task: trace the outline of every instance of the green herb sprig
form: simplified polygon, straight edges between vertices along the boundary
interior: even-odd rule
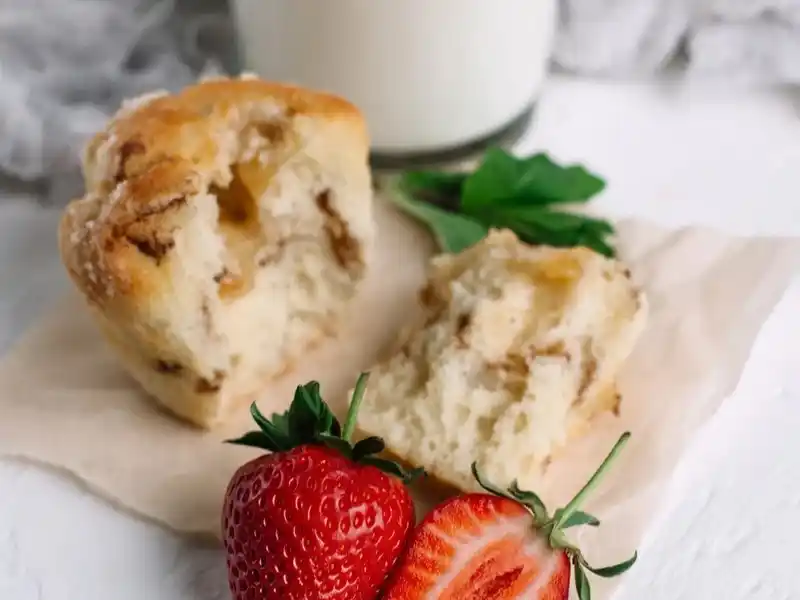
[[[389,197],[398,208],[424,223],[431,231],[441,250],[450,253],[459,252],[483,239],[491,228],[506,228],[514,231],[521,240],[531,244],[564,247],[584,246],[610,257],[616,256],[615,250],[609,239],[616,232],[609,221],[564,210],[563,205],[585,203],[605,189],[605,181],[580,165],[563,166],[555,162],[545,152],[526,157],[517,157],[501,149],[488,150],[477,168],[471,172],[407,171],[395,179]]]

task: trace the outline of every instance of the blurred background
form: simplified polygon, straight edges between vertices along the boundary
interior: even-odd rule
[[[202,76],[247,70],[329,88],[349,96],[367,111],[373,131],[382,137],[385,122],[402,123],[402,106],[413,116],[426,104],[444,112],[430,114],[432,122],[447,121],[454,111],[472,122],[474,131],[445,131],[421,141],[432,147],[465,144],[483,128],[488,132],[522,114],[514,93],[534,102],[541,88],[544,68],[598,78],[627,80],[653,77],[668,71],[682,78],[723,79],[733,84],[790,85],[800,82],[800,0],[480,0],[410,0],[401,2],[277,0],[1,0],[0,5],[0,170],[4,186],[23,186],[44,203],[63,203],[81,187],[76,169],[81,145],[125,99],[154,89],[175,90]]]
[[[82,191],[80,148],[127,99],[156,90],[176,91],[200,78],[254,71],[264,76],[329,89],[351,98],[367,114],[375,151],[400,161],[451,152],[461,156],[491,141],[514,142],[533,124],[522,146],[544,148],[567,160],[585,161],[613,182],[598,204],[609,214],[653,219],[664,225],[707,224],[741,234],[798,235],[800,220],[800,118],[800,0],[0,0],[0,281],[0,351],[4,351],[51,304],[57,305],[67,287],[56,249],[56,226],[62,206]],[[0,600],[99,598],[229,598],[218,554],[116,514],[98,500],[36,470],[0,461]],[[768,519],[768,527],[752,527],[764,544],[742,544],[743,513],[796,517],[796,507],[775,503],[766,486],[793,500],[791,464],[776,460],[793,424],[787,404],[755,405],[731,421],[733,449],[714,450],[717,460],[692,463],[687,486],[697,493],[669,513],[667,535],[657,539],[642,569],[633,573],[627,600],[660,596],[672,600],[711,598],[775,600],[793,597],[778,590],[798,589],[786,519]],[[686,552],[686,540],[711,540],[728,530],[712,552]],[[763,557],[770,556],[770,580],[747,579]],[[752,450],[747,433],[764,430],[764,449]],[[764,553],[783,532],[786,552]],[[682,92],[694,85],[707,90],[695,97]],[[721,472],[717,489],[707,482]],[[774,433],[784,423],[784,438]],[[683,583],[685,593],[669,588]]]

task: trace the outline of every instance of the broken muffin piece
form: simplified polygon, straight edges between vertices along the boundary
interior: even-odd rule
[[[492,231],[483,241],[459,254],[434,257],[429,281],[420,294],[425,313],[421,322],[402,335],[397,352],[373,368],[357,424],[364,434],[383,437],[390,452],[402,460],[425,469],[437,479],[466,491],[477,489],[469,466],[476,460],[488,479],[504,489],[516,478],[522,489],[534,489],[553,454],[585,430],[593,417],[605,411],[618,411],[617,377],[643,328],[647,310],[644,295],[634,286],[624,265],[584,248],[561,249],[523,244],[511,231]]]
[[[60,225],[60,251],[70,277],[86,299],[101,328],[134,378],[169,411],[201,427],[214,427],[251,399],[269,379],[286,370],[305,349],[334,329],[366,273],[374,234],[367,131],[361,113],[349,103],[334,96],[248,78],[205,81],[174,95],[156,93],[126,103],[103,131],[89,143],[83,160],[86,195],[68,205]]]

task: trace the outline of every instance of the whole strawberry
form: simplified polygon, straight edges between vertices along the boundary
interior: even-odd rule
[[[514,484],[505,492],[484,481],[473,463],[473,474],[487,493],[466,494],[446,501],[430,512],[415,531],[406,551],[387,584],[382,600],[568,600],[572,573],[579,600],[591,600],[587,571],[602,577],[613,577],[626,571],[635,563],[636,555],[621,564],[602,568],[590,567],[580,550],[566,540],[565,529],[581,525],[598,526],[600,521],[579,509],[579,505],[596,484],[629,437],[627,432],[617,443],[596,473],[568,505],[550,516],[540,498],[534,493],[521,490]]]
[[[260,428],[231,443],[258,447],[272,452],[244,464],[234,475],[226,491],[222,523],[231,592],[235,600],[375,600],[386,577],[403,550],[414,524],[414,508],[405,484],[420,472],[405,473],[397,464],[374,456],[385,448],[381,438],[367,438],[355,444],[350,442],[368,376],[362,374],[357,382],[345,424],[342,428],[321,397],[317,381],[298,387],[288,412],[266,419],[253,404],[250,413]]]

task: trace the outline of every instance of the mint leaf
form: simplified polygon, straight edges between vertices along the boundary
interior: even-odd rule
[[[586,234],[578,245],[594,250],[596,252],[609,258],[616,258],[617,254],[615,248],[610,243],[599,237]]]
[[[614,227],[607,221],[569,212],[553,210],[553,204],[587,201],[605,188],[605,182],[580,165],[563,166],[555,162],[545,152],[520,158],[498,148],[487,151],[481,163],[473,173],[425,171],[410,171],[396,178],[391,199],[396,206],[427,226],[442,251],[453,253],[459,252],[483,239],[491,228],[511,229],[522,241],[530,244],[563,247],[584,246],[609,257],[615,257],[615,251],[609,239],[614,233]]]
[[[401,175],[399,185],[404,191],[417,200],[426,202],[450,212],[460,212],[462,187],[469,174],[462,172],[416,171],[409,171]]]
[[[415,194],[419,193],[443,196],[453,196],[460,197],[461,189],[469,174],[461,172],[417,171],[407,171],[402,176],[402,184],[405,189]]]
[[[605,181],[580,166],[560,166],[542,152],[526,158],[519,158],[501,149],[488,150],[479,168],[462,184],[461,209],[467,215],[488,206],[542,206],[558,203],[585,202],[605,188]]]
[[[544,207],[498,206],[477,212],[481,221],[494,222],[509,222],[513,223],[518,221],[536,224],[549,230],[566,232],[587,229],[606,235],[614,234],[614,228],[608,221],[580,214],[562,211],[557,211]]]
[[[388,195],[394,205],[403,211],[424,223],[432,233],[438,245],[443,252],[457,253],[473,245],[483,239],[488,234],[488,227],[474,219],[439,208],[428,202],[415,199],[400,181]]]
[[[567,212],[556,211],[543,207],[507,207],[497,206],[490,210],[485,210],[480,213],[480,221],[491,227],[512,229],[525,243],[548,245],[559,247],[569,247],[584,246],[608,257],[616,256],[614,248],[606,239],[614,233],[613,225],[604,220]]]

